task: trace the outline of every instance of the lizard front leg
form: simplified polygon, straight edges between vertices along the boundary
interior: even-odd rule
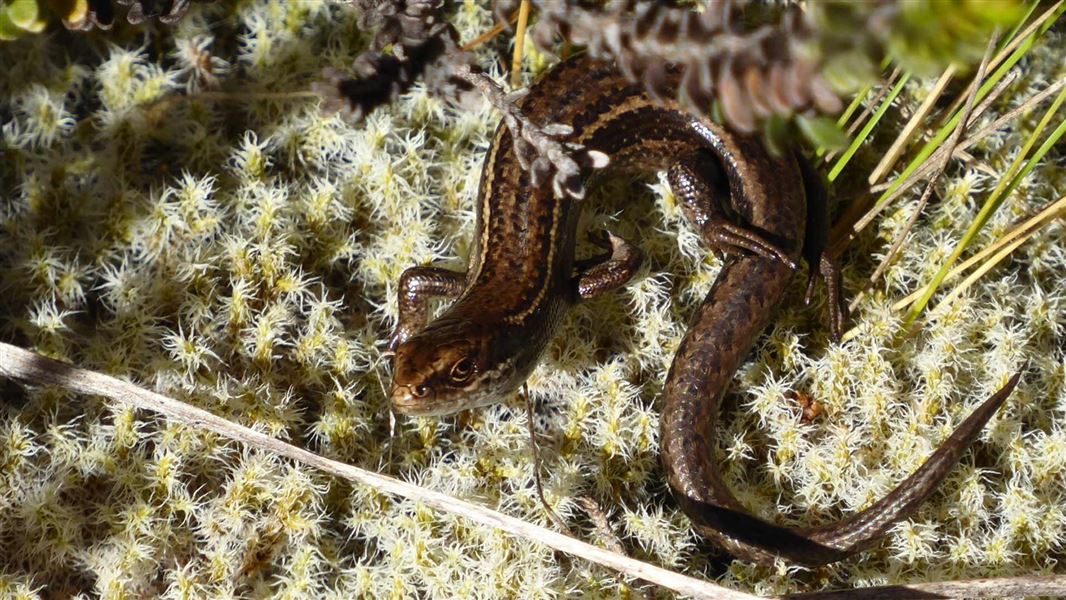
[[[429,301],[436,297],[451,299],[458,297],[464,291],[466,274],[435,267],[412,267],[404,271],[399,280],[398,301],[398,315],[397,326],[386,349],[391,352],[426,325],[429,315]]]
[[[596,245],[607,250],[605,254],[578,262],[574,265],[578,273],[574,278],[578,295],[582,301],[597,297],[620,287],[632,279],[643,263],[643,254],[640,249],[623,239],[608,232],[590,238]]]

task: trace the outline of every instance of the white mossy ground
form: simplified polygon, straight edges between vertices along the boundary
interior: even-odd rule
[[[170,32],[93,34],[66,48],[58,37],[38,36],[0,46],[3,156],[0,168],[0,306],[5,340],[134,381],[338,459],[390,473],[546,524],[535,495],[522,404],[517,401],[447,419],[399,420],[391,437],[380,353],[394,316],[394,284],[405,267],[435,261],[462,268],[470,245],[479,166],[496,118],[488,109],[456,115],[419,88],[358,126],[320,115],[313,100],[182,101],[175,95],[202,87],[206,52],[224,91],[305,91],[324,66],[345,67],[365,44],[348,4],[248,1],[194,11]],[[622,182],[595,201],[586,226],[608,228],[640,244],[650,257],[642,277],[623,291],[577,308],[529,383],[538,408],[548,497],[578,536],[598,539],[575,499],[588,494],[604,508],[628,552],[642,559],[758,593],[868,584],[1053,571],[1062,556],[1066,521],[1066,227],[1051,224],[908,342],[892,341],[900,321],[888,306],[932,276],[1038,119],[1043,107],[973,150],[981,165],[953,165],[899,260],[852,321],[863,333],[842,347],[827,342],[822,307],[801,307],[802,276],[782,316],[738,377],[723,414],[720,458],[738,495],[758,515],[791,524],[824,522],[876,500],[918,465],[963,417],[1027,359],[1030,367],[1021,386],[939,492],[879,546],[853,559],[816,571],[759,568],[726,559],[694,536],[664,489],[657,457],[658,391],[688,317],[711,283],[720,264],[701,249],[665,185]],[[0,409],[0,597],[200,598],[609,597],[624,593],[610,573],[520,540],[317,474],[158,418],[53,390],[5,384]],[[1023,74],[991,112],[998,114],[1065,74],[1066,34],[1050,32],[1018,67]],[[1006,203],[976,247],[1066,190],[1060,149]],[[847,289],[856,289],[911,213],[915,191],[848,255]],[[467,1],[457,19],[466,40],[492,25],[487,7]],[[824,404],[825,414],[806,424],[784,394],[805,391]],[[894,119],[902,120],[922,98],[924,86],[912,83]],[[848,169],[865,174],[880,154],[871,148]]]

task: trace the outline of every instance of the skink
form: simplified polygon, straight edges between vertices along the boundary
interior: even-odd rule
[[[795,157],[773,157],[756,138],[741,136],[691,114],[670,100],[654,100],[608,63],[579,58],[561,63],[534,84],[519,105],[533,122],[571,125],[569,141],[608,155],[611,169],[667,170],[668,179],[687,216],[709,248],[728,257],[676,353],[663,392],[660,442],[663,466],[671,491],[698,531],[735,556],[765,564],[780,558],[810,566],[833,562],[870,546],[930,495],[1016,385],[1018,376],[978,407],[915,473],[879,502],[839,521],[810,529],[788,529],[751,517],[725,484],[713,456],[719,400],[783,297],[801,254],[812,259],[804,244],[808,210],[803,176]],[[389,348],[395,351],[391,399],[395,411],[408,415],[441,415],[504,400],[525,381],[571,305],[622,286],[638,270],[643,256],[634,246],[610,234],[600,243],[610,251],[590,261],[574,261],[580,201],[554,195],[550,185],[535,186],[520,166],[507,128],[500,124],[485,160],[477,203],[476,242],[465,274],[426,266],[406,270],[399,281],[398,324]],[[428,323],[428,302],[433,296],[455,300],[439,317]]]

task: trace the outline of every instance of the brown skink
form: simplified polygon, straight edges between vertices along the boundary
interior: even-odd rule
[[[795,157],[773,157],[756,138],[740,135],[691,114],[670,100],[652,100],[640,85],[629,82],[612,64],[580,58],[560,64],[534,84],[519,105],[534,123],[562,123],[573,128],[566,140],[609,156],[609,169],[667,170],[670,185],[709,249],[729,257],[677,351],[663,391],[661,429],[662,462],[672,493],[697,530],[739,558],[766,563],[778,557],[807,566],[837,561],[872,544],[932,493],[1017,383],[1017,376],[973,412],[915,473],[879,502],[839,521],[810,529],[788,529],[750,516],[724,483],[713,457],[719,402],[736,371],[775,312],[793,278],[796,260],[817,257],[817,249],[804,248],[808,210],[804,179]],[[465,273],[429,267],[408,268],[399,281],[399,322],[389,348],[395,351],[391,400],[396,412],[408,415],[441,415],[504,400],[525,381],[571,305],[624,285],[642,264],[640,251],[611,234],[601,242],[609,252],[590,261],[575,261],[576,229],[581,201],[554,195],[550,185],[531,186],[530,175],[520,167],[510,135],[501,124],[486,157],[479,191],[475,246]],[[455,299],[442,315],[427,324],[430,297]]]

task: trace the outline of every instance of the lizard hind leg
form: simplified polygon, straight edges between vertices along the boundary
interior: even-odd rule
[[[700,154],[678,160],[667,171],[668,181],[685,214],[701,233],[709,248],[722,259],[726,255],[750,253],[783,263],[793,270],[797,268],[796,262],[781,248],[765,238],[760,232],[742,222],[727,209],[729,194],[721,167],[711,157]]]
[[[843,296],[841,270],[838,256],[829,250],[829,237],[830,227],[828,211],[828,195],[822,177],[806,159],[797,152],[796,157],[802,176],[807,204],[807,223],[803,248],[803,256],[808,266],[809,273],[804,299],[805,304],[810,304],[813,298],[814,290],[819,279],[825,282],[826,286],[830,333],[833,340],[839,342],[842,338],[845,324],[848,319],[848,305]]]

